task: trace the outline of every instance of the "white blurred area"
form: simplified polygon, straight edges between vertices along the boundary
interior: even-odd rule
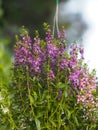
[[[73,20],[72,27],[71,29],[70,27],[68,34],[70,38],[71,34],[73,38],[76,34],[78,37],[79,30],[80,32],[83,28],[82,27],[81,20],[83,24],[83,22],[87,25],[87,29],[85,26],[83,26],[85,31],[84,32],[82,31],[83,34],[81,38],[79,38],[83,40],[78,42],[82,42],[83,45],[85,50],[85,60],[88,65],[90,69],[91,70],[95,68],[97,72],[96,72],[98,77],[98,0],[69,0],[68,2],[64,4],[65,3],[61,3],[60,14],[60,16],[58,16],[63,18],[63,22],[65,18],[65,22],[66,20],[68,15],[72,15],[68,18],[71,19],[72,19],[73,15],[75,16],[75,14],[80,14],[81,17],[80,17],[74,22]],[[74,27],[77,26],[77,28]],[[79,19],[79,18],[80,18],[80,22]],[[78,20],[78,24],[77,22]]]

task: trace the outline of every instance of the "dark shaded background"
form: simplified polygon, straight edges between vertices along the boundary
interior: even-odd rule
[[[6,38],[8,39],[6,40],[12,44],[9,44],[9,48],[13,50],[13,46],[15,43],[15,35],[19,33],[20,28],[24,25],[29,31],[31,36],[33,37],[35,32],[35,30],[39,30],[40,36],[42,37],[44,36],[43,23],[46,22],[51,25],[51,29],[53,25],[53,20],[56,8],[56,0],[0,0],[0,37],[5,39]],[[78,39],[83,34],[86,27],[81,18],[80,14],[68,14],[62,17],[60,13],[60,12],[63,13],[62,6],[62,5],[66,5],[64,4],[70,0],[59,0],[59,21],[59,27],[63,25],[68,29],[68,27],[70,31],[68,32],[69,33],[67,37],[69,41],[73,42],[73,39]],[[70,30],[70,26],[72,29]],[[72,26],[74,25],[75,27]],[[70,33],[73,32],[75,33]]]
[[[14,35],[19,32],[19,28],[23,25],[27,28],[29,29],[30,34],[34,35],[34,30],[38,29],[41,35],[43,36],[43,29],[42,25],[45,21],[46,22],[50,24],[53,24],[53,15],[55,11],[56,1],[57,0],[0,0],[1,5],[2,15],[0,18],[0,30],[2,30],[2,34],[0,34],[4,37],[7,37],[11,39],[12,42],[14,42]],[[65,1],[64,2],[67,0],[61,0],[59,2]]]

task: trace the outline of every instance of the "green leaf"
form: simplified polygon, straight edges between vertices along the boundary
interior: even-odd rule
[[[33,105],[34,104],[34,100],[32,96],[30,95],[29,94],[30,105]]]
[[[55,122],[54,121],[50,119],[51,120],[49,120],[51,124],[55,127],[57,126]]]
[[[79,126],[79,124],[77,118],[78,117],[74,117],[76,125]]]
[[[35,117],[35,121],[37,129],[37,130],[41,130],[40,123],[40,121],[36,118]]]
[[[57,85],[57,88],[64,88],[65,86],[66,85],[61,82],[60,81]]]
[[[43,112],[41,111],[40,113],[40,110],[37,114],[37,118],[42,118],[44,114],[44,110]]]
[[[68,92],[66,90],[64,94],[66,98],[67,96],[68,98]]]
[[[71,113],[67,108],[68,119],[70,119]]]
[[[37,93],[34,91],[33,93],[35,101],[37,100]]]

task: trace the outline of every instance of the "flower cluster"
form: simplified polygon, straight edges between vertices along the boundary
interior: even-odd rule
[[[96,88],[95,75],[91,75],[88,71],[83,65],[83,61],[84,57],[83,55],[84,51],[80,46],[75,43],[72,45],[71,46],[69,51],[67,51],[67,47],[66,42],[64,39],[65,32],[64,29],[58,34],[58,38],[56,40],[53,36],[50,29],[48,28],[46,31],[46,35],[45,40],[41,40],[41,38],[37,34],[35,38],[31,40],[31,39],[28,34],[29,33],[23,33],[25,34],[21,35],[21,40],[17,40],[16,46],[15,49],[15,66],[17,70],[17,67],[22,66],[24,69],[24,70],[29,72],[29,77],[30,75],[32,79],[35,78],[40,81],[40,79],[42,79],[46,81],[52,82],[54,83],[58,81],[65,83],[66,81],[69,85],[69,89],[71,87],[76,93],[77,101],[77,105],[80,104],[82,104],[83,110],[88,110],[87,116],[91,116],[91,113],[89,115],[89,112],[92,112],[97,108],[98,108],[98,104],[96,101],[95,95],[94,94],[96,90]],[[58,96],[58,101],[60,100],[63,95],[63,91],[61,87],[59,90]],[[27,67],[28,69],[27,71],[26,69]],[[33,40],[33,45],[32,43]],[[93,114],[92,117],[93,119]]]
[[[97,102],[95,98],[96,88],[96,82],[94,81],[96,81],[94,77],[90,75],[88,75],[88,74],[83,72],[81,75],[81,77],[79,81],[79,91],[77,97],[77,101],[78,105],[80,103],[82,103],[84,109],[88,110],[88,112],[86,114],[86,118],[87,118],[90,116],[93,120],[95,117],[94,113],[96,113],[96,109],[98,109],[98,100]],[[98,110],[97,113],[98,115]]]

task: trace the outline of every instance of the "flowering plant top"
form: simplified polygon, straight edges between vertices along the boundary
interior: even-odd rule
[[[98,120],[97,113],[98,115],[98,102],[96,99],[96,85],[95,74],[93,70],[90,74],[87,65],[83,63],[84,57],[84,51],[82,47],[75,43],[71,45],[69,50],[68,50],[65,38],[66,32],[63,28],[58,34],[58,38],[54,38],[51,31],[50,27],[45,22],[45,29],[46,35],[45,39],[41,39],[37,30],[36,33],[36,37],[32,40],[24,28],[19,40],[18,37],[15,48],[15,60],[14,67],[16,88],[21,92],[23,100],[27,97],[27,104],[23,105],[26,109],[25,111],[29,110],[30,114],[27,118],[31,117],[32,119],[33,126],[39,130],[42,129],[51,129],[55,130],[56,129],[61,130],[66,128],[73,129],[81,128],[82,123],[84,130],[86,127],[86,122],[92,122],[96,123]],[[90,127],[95,128],[95,124],[93,127],[91,123]],[[25,95],[22,94],[25,93]]]

